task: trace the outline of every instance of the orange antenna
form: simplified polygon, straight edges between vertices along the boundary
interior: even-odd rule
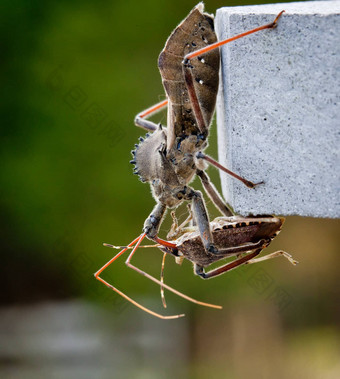
[[[131,303],[142,310],[156,317],[163,319],[173,319],[185,316],[182,314],[172,315],[168,316],[159,314],[140,304],[112,285],[100,277],[100,274],[116,260],[130,248],[133,247],[132,251],[128,257],[126,261],[127,266],[138,272],[140,274],[151,280],[162,287],[187,300],[199,305],[220,309],[222,308],[221,306],[207,303],[197,300],[186,295],[180,292],[155,278],[149,274],[143,271],[130,263],[132,257],[135,253],[140,244],[145,237],[145,233],[142,234],[125,247],[94,274],[95,278],[117,293]]]

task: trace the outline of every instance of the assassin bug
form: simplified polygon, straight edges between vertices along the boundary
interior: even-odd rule
[[[161,244],[165,242],[158,237],[158,231],[167,208],[174,208],[184,201],[191,202],[193,215],[205,253],[216,255],[218,259],[220,253],[215,243],[210,227],[209,220],[202,194],[188,186],[196,174],[201,179],[203,187],[217,208],[226,216],[233,216],[232,212],[222,199],[205,172],[207,163],[211,164],[240,180],[251,189],[258,184],[247,180],[228,170],[203,152],[208,144],[207,140],[209,128],[215,107],[217,93],[220,58],[219,46],[261,30],[274,28],[283,10],[272,23],[261,26],[223,41],[218,41],[215,33],[213,16],[203,12],[204,5],[200,2],[178,26],[169,37],[164,48],[159,57],[158,65],[167,97],[167,99],[138,114],[135,119],[136,125],[148,131],[145,138],[140,137],[140,143],[136,145],[131,163],[135,164],[134,172],[139,175],[141,181],[150,183],[153,196],[157,203],[144,224],[143,234],[132,242],[129,246],[136,244],[126,263],[131,267],[130,259],[145,236],[150,239]],[[146,119],[167,105],[168,108],[167,129]],[[99,277],[100,273],[112,262],[112,260],[96,273],[95,277],[135,304],[135,302]],[[126,251],[122,250],[115,259]]]
[[[196,174],[200,177],[205,190],[213,202],[223,215],[229,216],[233,214],[211,183],[208,175],[204,172],[207,162],[232,175],[251,188],[257,185],[231,172],[203,153],[208,144],[207,139],[211,120],[214,112],[218,87],[218,82],[220,55],[218,46],[261,30],[275,27],[281,12],[272,23],[257,28],[227,40],[218,42],[214,30],[213,17],[203,12],[203,3],[199,3],[172,33],[159,57],[158,64],[167,96],[166,100],[137,115],[135,124],[153,133],[140,138],[140,144],[136,145],[131,163],[135,164],[135,172],[142,181],[150,183],[153,196],[157,203],[144,224],[143,230],[148,238],[157,242],[159,228],[167,208],[174,208],[184,201],[191,201],[194,220],[198,226],[204,247],[207,251],[217,254],[209,226],[209,221],[202,194],[188,186]],[[168,127],[164,128],[145,119],[166,105],[168,106]]]

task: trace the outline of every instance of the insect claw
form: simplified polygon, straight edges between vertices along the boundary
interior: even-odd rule
[[[254,183],[250,181],[247,180],[244,182],[247,187],[250,188],[254,188],[259,185],[262,184],[266,183],[263,181],[255,183]]]
[[[272,24],[273,24],[273,28],[275,28],[277,25],[277,23],[279,19],[285,11],[286,10],[282,10],[277,16],[275,19]]]
[[[130,160],[129,163],[134,164],[136,164],[136,162],[133,158],[133,160]]]
[[[144,140],[144,138],[143,137],[139,137],[139,139],[142,143]]]
[[[166,144],[164,143],[162,143],[159,150],[158,150],[160,154],[164,155],[165,157],[166,153]]]
[[[207,250],[209,252],[213,254],[218,254],[219,252],[217,248],[213,245],[210,245]]]
[[[188,68],[194,68],[190,63],[190,62],[189,58],[185,58],[182,62],[183,65]]]

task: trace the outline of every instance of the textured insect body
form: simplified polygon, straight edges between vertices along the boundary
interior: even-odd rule
[[[186,71],[183,67],[183,60],[186,55],[216,42],[217,40],[214,28],[214,21],[213,16],[203,13],[203,5],[202,3],[195,7],[184,21],[180,23],[170,36],[167,41],[164,48],[159,57],[158,64],[162,79],[163,85],[168,97],[168,122],[171,126],[168,138],[168,151],[175,145],[176,148],[181,145],[183,139],[193,135],[197,136],[196,142],[192,137],[193,147],[192,151],[199,149],[207,136],[208,130],[201,130],[197,124],[197,120],[186,82]],[[193,85],[204,119],[206,127],[210,125],[215,108],[219,79],[220,53],[218,48],[201,57],[190,61],[190,70],[194,79]]]
[[[156,131],[144,139],[133,152],[136,163],[135,169],[138,174],[141,181],[150,183],[153,195],[155,199],[166,206],[171,208],[177,205],[182,201],[184,188],[193,178],[195,174],[196,168],[193,155],[190,151],[192,142],[197,137],[191,136],[186,138],[181,145],[181,149],[171,150],[168,154],[166,150],[167,129],[159,127]]]
[[[164,243],[159,248],[165,253],[169,253],[175,256],[177,263],[181,263],[184,258],[190,261],[194,264],[194,272],[205,280],[222,274],[243,264],[256,263],[265,260],[281,256],[285,257],[294,265],[298,264],[289,254],[283,251],[279,251],[256,258],[264,248],[268,247],[271,242],[279,233],[284,222],[284,218],[271,216],[253,217],[247,217],[235,216],[231,217],[218,217],[210,223],[212,234],[216,245],[220,254],[213,254],[205,251],[197,227],[184,228],[178,227],[176,232],[182,235],[174,241],[161,241]],[[236,259],[206,273],[203,269],[214,263],[236,255]],[[174,224],[177,226],[177,220],[173,214]]]
[[[206,165],[195,157],[195,153],[204,150],[207,146],[208,129],[214,112],[218,87],[220,54],[218,49],[211,51],[202,58],[191,62],[190,69],[195,79],[193,85],[198,101],[201,106],[206,127],[202,131],[198,126],[193,105],[191,101],[183,67],[183,59],[188,54],[217,41],[214,29],[213,17],[203,13],[203,4],[199,4],[173,32],[168,39],[159,57],[158,65],[161,73],[163,85],[168,97],[168,129],[160,126],[143,140],[133,152],[136,169],[141,180],[150,182],[154,198],[168,207],[174,207],[182,201],[186,191],[184,187],[188,185],[194,177],[197,169],[204,170]]]
[[[197,230],[190,233],[186,233],[176,241],[177,254],[192,262],[201,266],[206,267],[215,262],[226,258],[240,254],[240,248],[244,247],[246,252],[251,250],[249,243],[257,245],[261,240],[263,248],[268,246],[273,239],[274,239],[281,229],[284,219],[276,217],[256,218],[246,218],[235,216],[230,218],[224,217],[220,217],[212,221],[210,224],[215,244],[221,254],[213,254],[205,251],[201,239]],[[236,248],[234,252],[232,248]]]
[[[283,251],[279,251],[256,258],[271,242],[277,236],[281,229],[284,219],[279,217],[270,216],[260,217],[250,217],[246,218],[236,216],[232,217],[219,217],[210,223],[212,232],[216,245],[219,250],[219,254],[213,254],[205,251],[197,230],[190,231],[185,233],[172,244],[166,241],[165,246],[159,247],[163,252],[173,254],[179,263],[184,259],[191,261],[194,265],[194,272],[202,278],[207,279],[217,276],[245,264],[255,263],[277,257],[282,256],[289,260],[294,266],[298,263],[289,254]],[[205,272],[205,268],[215,262],[236,256],[234,260],[230,261],[215,269]]]
[[[169,37],[159,57],[158,64],[167,98],[166,100],[136,115],[135,124],[152,133],[143,138],[132,154],[135,171],[143,182],[149,182],[157,204],[145,222],[143,230],[148,238],[156,241],[159,228],[167,208],[177,207],[183,200],[191,202],[194,219],[198,227],[205,250],[218,254],[209,226],[209,220],[204,201],[201,193],[189,187],[191,180],[198,175],[208,196],[224,216],[232,216],[232,212],[217,191],[204,171],[208,162],[238,179],[250,188],[254,188],[257,184],[251,182],[230,171],[203,153],[208,144],[207,139],[215,107],[218,88],[220,57],[219,46],[230,41],[261,30],[275,27],[281,12],[273,22],[231,38],[232,39],[218,42],[214,29],[213,16],[203,12],[203,3],[199,3],[177,27]],[[145,119],[165,106],[168,108],[166,128]]]
[[[160,224],[167,208],[172,208],[177,206],[184,200],[191,202],[195,221],[199,226],[201,238],[207,251],[218,252],[215,248],[209,226],[209,219],[201,193],[189,187],[190,183],[195,175],[199,175],[208,194],[223,215],[233,215],[216,190],[205,173],[206,163],[202,158],[206,156],[202,153],[208,144],[207,139],[210,125],[215,108],[218,85],[219,66],[220,56],[219,49],[214,49],[200,56],[190,59],[190,54],[215,43],[217,39],[214,30],[213,17],[203,12],[203,6],[201,2],[178,26],[169,37],[159,57],[158,64],[167,98],[165,103],[168,107],[168,124],[166,128],[146,120],[144,115],[138,115],[135,120],[136,124],[151,132],[143,139],[132,153],[135,166],[134,172],[138,174],[141,181],[150,183],[153,195],[157,203],[154,209],[144,224],[144,231],[149,239],[156,240]]]

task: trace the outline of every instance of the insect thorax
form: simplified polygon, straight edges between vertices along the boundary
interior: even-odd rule
[[[159,127],[156,131],[151,134],[147,134],[144,138],[140,137],[140,142],[132,152],[135,164],[134,173],[139,175],[141,181],[150,183],[154,198],[169,207],[174,207],[182,201],[182,194],[183,190],[192,180],[198,168],[202,169],[202,163],[198,162],[195,157],[197,152],[204,149],[207,145],[207,141],[199,135],[194,135],[177,137],[176,143],[167,151],[167,132],[166,128]]]

